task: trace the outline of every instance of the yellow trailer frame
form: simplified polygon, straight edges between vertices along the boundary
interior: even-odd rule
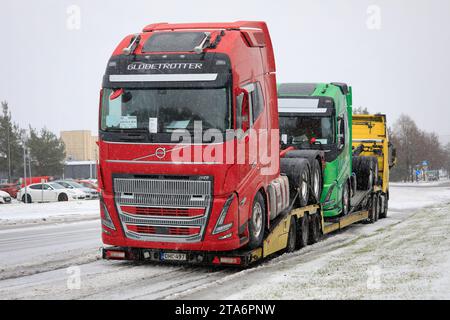
[[[320,214],[322,221],[321,225],[322,227],[322,234],[325,235],[345,228],[353,224],[365,221],[369,218],[369,211],[359,211],[351,213],[332,222],[327,222],[323,219],[323,215],[321,215],[321,207],[318,205],[311,205],[306,207],[294,209],[282,219],[270,233],[264,241],[263,246],[252,251],[249,255],[250,256],[249,263],[265,258],[275,253],[285,250],[288,245],[289,231],[291,218],[294,217],[300,219],[307,215]]]

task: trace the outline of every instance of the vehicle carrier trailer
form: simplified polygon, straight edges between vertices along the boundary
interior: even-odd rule
[[[278,252],[295,250],[318,241],[322,235],[344,228],[353,223],[370,220],[373,215],[373,197],[379,187],[374,179],[358,188],[356,179],[367,182],[374,167],[363,165],[353,175],[351,160],[344,167],[347,177],[346,194],[336,184],[332,198],[335,204],[325,202],[330,188],[324,189],[328,166],[326,150],[319,148],[308,150],[295,145],[281,146],[275,62],[269,30],[264,22],[241,21],[232,23],[171,24],[163,23],[148,25],[140,33],[127,36],[118,46],[108,62],[100,95],[98,180],[101,192],[100,205],[102,225],[103,255],[104,259],[135,260],[245,266]],[[329,85],[333,92],[340,92],[345,101],[339,101],[343,114],[339,114],[343,131],[329,145],[351,157],[351,94],[346,85]],[[337,104],[336,97],[330,97],[320,108],[333,112]],[[325,205],[332,206],[327,212]]]

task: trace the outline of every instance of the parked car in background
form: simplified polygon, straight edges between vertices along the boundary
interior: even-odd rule
[[[58,181],[54,181],[54,182],[59,184],[68,189],[73,190],[75,189],[85,193],[86,199],[90,200],[91,199],[96,199],[100,196],[97,190],[86,187],[80,184],[75,181],[69,180],[56,180]]]
[[[50,183],[46,183],[32,184],[26,188],[26,193],[24,188],[20,189],[18,194],[18,198],[23,202],[31,203],[34,202],[50,202],[63,201],[80,200],[84,200],[86,196],[84,192],[76,189],[68,189],[64,187],[57,183],[52,182]]]
[[[427,176],[429,181],[439,181],[440,179],[440,172],[437,170],[431,170],[427,172]]]
[[[20,189],[20,187],[16,184],[1,184],[0,186],[0,190],[5,192],[9,194],[12,198],[16,198],[17,196],[17,194]]]
[[[54,177],[50,176],[37,176],[35,177],[27,177],[26,179],[22,178],[21,177],[18,181],[18,186],[19,184],[20,188],[24,188],[25,186],[25,181],[27,185],[27,186],[32,184],[41,183],[46,183],[50,182],[54,180]]]
[[[12,199],[11,195],[8,193],[4,191],[0,190],[0,204],[11,203]]]
[[[92,189],[94,189],[98,191],[98,186],[96,180],[95,182],[92,180],[77,180],[75,181],[85,187]]]

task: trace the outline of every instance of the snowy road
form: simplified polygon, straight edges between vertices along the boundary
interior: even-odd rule
[[[220,269],[99,261],[100,229],[98,220],[65,223],[39,224],[23,227],[0,225],[0,299],[107,299],[111,298],[130,299],[243,299],[273,299],[386,298],[450,298],[450,184],[437,185],[392,185],[389,218],[372,225],[356,225],[326,238],[317,244],[295,253],[279,256],[251,269],[240,271],[233,269]]]

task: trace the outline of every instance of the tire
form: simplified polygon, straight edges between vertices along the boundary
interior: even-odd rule
[[[32,199],[30,194],[27,194],[26,201],[26,202],[25,201],[25,195],[22,196],[22,201],[23,203],[28,203],[32,203]]]
[[[371,159],[371,169],[373,173],[373,178],[372,187],[379,185],[378,170],[378,158],[374,157],[370,157]]]
[[[295,251],[297,247],[297,224],[294,217],[291,217],[290,226],[289,230],[288,241],[286,249],[286,252],[290,253]]]
[[[345,182],[342,193],[342,208],[341,215],[344,216],[348,215],[348,214],[350,211],[350,204],[351,206],[350,199],[350,191],[348,182]]]
[[[320,165],[318,161],[314,160],[311,167],[311,186],[310,199],[310,203],[315,204],[319,204],[321,199],[322,191],[322,170]]]
[[[374,185],[376,185],[378,181],[378,159],[375,157],[366,157],[363,156],[359,157],[353,157],[353,171],[356,175],[357,179],[357,189],[365,191],[372,189]]]
[[[389,198],[388,200],[388,195],[384,194],[386,195],[383,195],[384,199],[384,205],[380,213],[379,219],[383,219],[387,218],[388,210],[389,204],[388,206]]]
[[[298,195],[297,207],[303,207],[308,205],[311,186],[310,179],[310,166],[308,160],[304,159],[296,158],[283,158],[280,163],[281,167],[281,172],[285,174],[288,178],[291,192],[291,200]]]
[[[68,201],[68,198],[67,194],[63,193],[61,193],[58,197],[58,202],[64,202]]]
[[[372,224],[373,223],[374,223],[378,220],[379,206],[379,201],[378,195],[372,195],[371,201],[369,201],[369,215],[368,222]]]
[[[251,249],[259,248],[262,244],[264,237],[266,221],[266,212],[264,199],[262,195],[258,192],[254,199],[252,206],[252,214],[249,221],[249,240],[248,247]]]
[[[298,229],[297,236],[297,248],[300,249],[305,247],[308,245],[309,235],[309,218],[306,214],[305,216],[299,219],[298,222],[297,231]]]
[[[375,218],[375,222],[378,221],[381,213],[382,208],[381,207],[382,203],[381,199],[381,195],[379,194],[377,194],[377,208]]]
[[[309,239],[308,244],[312,245],[313,244],[317,243],[320,239],[321,233],[321,225],[320,216],[317,212],[316,214],[314,214],[310,217],[309,226]]]

